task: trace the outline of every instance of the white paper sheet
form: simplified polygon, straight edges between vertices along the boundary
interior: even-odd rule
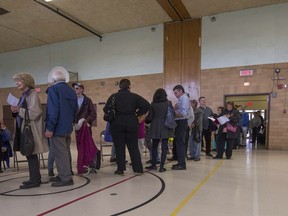
[[[19,101],[19,99],[10,93],[9,93],[6,100],[7,103],[12,106],[17,106],[17,105]]]
[[[218,118],[217,119],[221,125],[226,124],[224,123],[231,121],[227,118],[228,117],[224,115]]]

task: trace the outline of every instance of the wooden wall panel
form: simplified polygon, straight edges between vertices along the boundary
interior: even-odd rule
[[[176,100],[174,96],[172,91],[173,87],[177,84],[182,84],[184,88],[190,95],[194,99],[198,99],[200,92],[200,77],[201,49],[199,45],[199,39],[201,36],[201,19],[193,20],[179,22],[169,23],[165,25],[164,43],[164,85],[170,100],[174,101]]]
[[[181,29],[182,27],[180,22],[175,22],[177,23],[171,23],[165,24],[164,33],[164,87],[167,92],[169,100],[175,100],[175,98],[173,92],[173,87],[181,82],[181,57],[182,59],[181,52]]]
[[[198,99],[200,95],[200,87],[201,53],[201,48],[199,42],[201,35],[201,19],[192,20],[183,22],[182,25],[182,71],[181,82],[186,92],[190,93],[190,99]]]

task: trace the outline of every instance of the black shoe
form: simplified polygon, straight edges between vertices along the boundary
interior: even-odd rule
[[[177,160],[177,159],[173,157],[171,158],[166,159],[169,161],[173,161]]]
[[[213,159],[222,159],[222,158],[215,156],[214,155]]]
[[[52,177],[48,180],[51,182],[60,182],[61,180],[59,176],[55,176],[57,177]]]
[[[159,172],[161,172],[161,173],[166,171],[166,169],[165,168],[161,168],[160,167]]]
[[[111,162],[116,162],[116,158],[110,158],[110,162],[113,163]]]
[[[230,160],[232,158],[230,157],[226,157],[227,160]]]
[[[188,157],[187,160],[195,160],[195,157]]]
[[[26,180],[28,181],[23,181],[22,184],[24,185],[28,185],[34,183],[30,180]]]
[[[208,154],[205,155],[211,157],[212,157],[214,156],[210,153]]]
[[[145,169],[153,170],[157,170],[157,167],[152,165],[145,167]]]
[[[172,167],[172,170],[186,170],[186,167],[178,165],[179,166]]]
[[[114,174],[124,176],[124,172],[123,171],[119,171],[117,169],[114,173]]]
[[[56,187],[69,186],[74,185],[74,183],[73,179],[71,179],[67,181],[61,181],[52,183],[51,185],[52,187]]]
[[[156,164],[160,164],[161,162],[162,161],[157,161]]]
[[[31,182],[30,184],[26,184],[20,185],[20,187],[18,188],[23,189],[27,189],[31,188],[40,187],[40,184],[42,183],[37,182],[39,183],[35,183]]]
[[[197,162],[201,160],[200,158],[195,158],[194,161]]]
[[[48,172],[48,176],[52,176],[51,177],[56,175],[54,174],[53,170],[49,170]]]
[[[146,160],[147,165],[149,163],[152,163],[152,160],[150,159],[147,161]]]

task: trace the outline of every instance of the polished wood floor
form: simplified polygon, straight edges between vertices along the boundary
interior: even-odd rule
[[[19,186],[28,176],[27,163],[21,163],[19,169],[11,168],[0,174],[0,197],[1,215],[21,216],[26,215],[84,216],[93,215],[101,216],[112,215],[142,216],[151,215],[163,216],[174,215],[189,216],[193,215],[206,216],[287,216],[288,172],[288,152],[282,151],[272,151],[257,149],[251,149],[248,145],[248,148],[235,149],[231,160],[214,160],[203,155],[200,162],[187,161],[187,171],[175,171],[171,170],[172,163],[166,163],[167,172],[161,173],[157,171],[147,171],[142,175],[138,176],[133,173],[131,167],[127,164],[127,170],[124,176],[117,176],[113,174],[117,166],[109,161],[109,157],[105,157],[100,171],[96,174],[91,173],[85,177],[74,175],[74,185],[60,188],[52,188],[49,183],[40,185],[42,187],[25,190],[20,190]],[[43,182],[48,179],[47,168],[41,168]],[[74,172],[76,172],[76,150],[72,147]],[[148,154],[143,160],[144,167]]]

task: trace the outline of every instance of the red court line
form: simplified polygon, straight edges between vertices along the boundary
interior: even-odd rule
[[[93,195],[106,189],[110,188],[114,186],[122,183],[136,177],[137,175],[131,177],[118,182],[103,188],[88,194],[78,198],[66,203],[56,207],[52,209],[42,213],[41,213],[36,216],[42,216],[57,210],[69,205],[83,199]]]

